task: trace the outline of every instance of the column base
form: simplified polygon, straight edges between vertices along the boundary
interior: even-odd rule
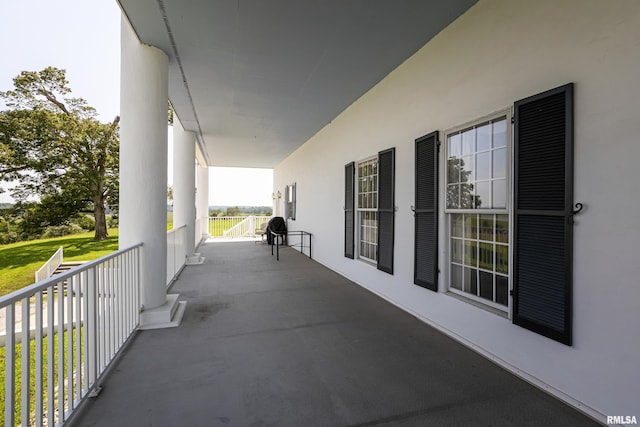
[[[168,294],[166,300],[165,304],[155,308],[143,311],[140,315],[140,323],[138,329],[143,330],[157,329],[175,327],[179,326],[185,311],[187,302],[185,301],[178,301],[179,294]]]
[[[206,259],[199,254],[201,253],[195,253],[192,255],[190,255],[186,257],[185,265],[200,265],[204,263]]]

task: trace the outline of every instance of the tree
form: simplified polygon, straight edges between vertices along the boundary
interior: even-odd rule
[[[107,205],[117,211],[118,189],[119,144],[118,133],[119,116],[110,123],[102,123],[96,120],[96,110],[87,105],[85,100],[71,97],[65,70],[49,67],[39,72],[24,71],[13,80],[14,90],[0,93],[9,109],[0,113],[0,180],[17,181],[18,185],[12,189],[11,195],[21,203],[34,196],[39,197],[43,205],[54,209],[56,215],[45,215],[45,225],[58,225],[79,212],[91,212],[95,220],[95,240],[102,240],[108,237],[105,213]]]
[[[169,100],[168,103],[168,125],[173,125],[174,123],[174,110]]]
[[[17,225],[15,213],[13,206],[8,207],[4,206],[0,206],[0,244],[5,244],[12,243],[18,240],[18,236],[16,230],[17,229],[16,225]]]
[[[172,207],[174,202],[173,187],[171,186],[170,185],[167,189],[167,197],[168,205]]]
[[[469,182],[470,171],[464,169],[465,164],[463,158],[453,158],[448,160],[448,184],[455,183],[459,185],[447,185],[447,207],[468,209],[473,208],[479,208],[482,204],[480,196],[473,194],[475,185]]]
[[[6,227],[6,233],[9,234],[11,233],[11,222],[13,214],[13,208],[10,208],[0,207],[0,219],[2,219],[4,223],[4,227]],[[1,228],[0,228],[1,231],[3,229]]]
[[[242,212],[238,206],[233,206],[235,207],[228,207],[226,210],[226,216],[240,216]]]

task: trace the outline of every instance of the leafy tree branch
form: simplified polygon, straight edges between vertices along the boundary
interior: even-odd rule
[[[95,220],[95,240],[108,238],[105,215],[106,207],[117,208],[119,153],[119,116],[110,123],[102,123],[97,120],[95,110],[82,99],[69,96],[71,92],[65,71],[50,66],[39,72],[25,71],[13,79],[14,89],[0,94],[10,109],[0,112],[0,180],[17,181],[18,185],[11,190],[11,195],[22,204],[34,196],[51,209],[52,215],[44,215],[43,225],[58,225],[79,212],[92,210]]]

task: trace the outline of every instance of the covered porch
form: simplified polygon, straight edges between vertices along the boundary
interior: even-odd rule
[[[237,425],[321,426],[374,425],[432,426],[441,425],[541,425],[584,426],[596,423],[555,398],[512,375],[480,355],[340,275],[292,249],[284,248],[278,263],[267,245],[250,242],[219,243],[205,242],[198,248],[207,261],[202,265],[185,267],[172,288],[188,304],[180,327],[139,331],[105,380],[99,397],[90,399],[73,422],[77,425],[108,426],[118,425],[189,426]]]

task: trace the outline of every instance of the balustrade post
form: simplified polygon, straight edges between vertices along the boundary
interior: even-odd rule
[[[22,341],[21,364],[22,373],[21,382],[21,422],[23,426],[29,426],[31,389],[30,378],[30,325],[30,298],[27,297],[22,300],[21,306],[22,322],[22,330],[21,343]]]
[[[43,397],[44,393],[43,380],[43,305],[43,292],[39,291],[35,297],[35,423],[36,427],[40,427],[44,424],[42,422],[43,414]]]
[[[47,419],[51,420],[51,424],[54,424],[55,408],[55,376],[53,375],[54,365],[54,340],[55,332],[54,328],[55,320],[55,310],[54,306],[55,292],[55,284],[51,284],[47,289]]]
[[[86,333],[87,355],[88,388],[94,387],[97,378],[98,366],[97,338],[98,334],[97,327],[97,310],[96,273],[96,266],[86,273],[87,275],[86,291],[87,297],[87,318],[85,326]]]
[[[5,379],[4,420],[6,426],[13,426],[15,423],[14,405],[15,399],[15,316],[15,304],[13,303],[6,307],[6,330],[5,353]]]

